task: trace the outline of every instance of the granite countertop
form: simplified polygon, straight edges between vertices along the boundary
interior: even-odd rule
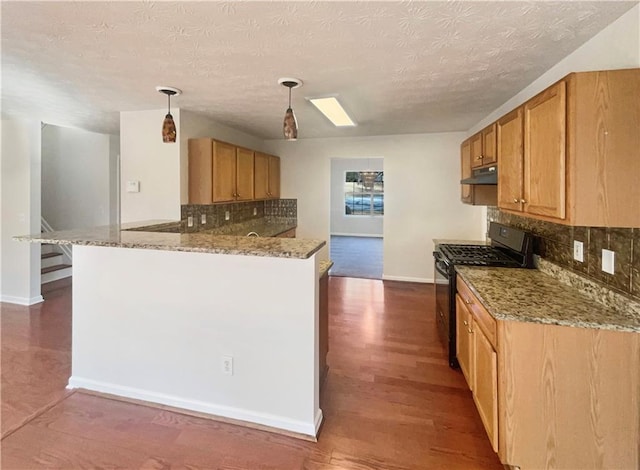
[[[470,245],[490,245],[490,241],[474,240],[467,240],[445,239],[432,239],[434,245],[443,244],[447,244]]]
[[[497,319],[560,325],[567,326],[636,332],[640,332],[640,314],[632,308],[619,309],[596,302],[593,298],[574,287],[560,282],[555,278],[536,269],[496,268],[457,266],[456,270],[491,315]]]
[[[107,226],[84,229],[61,231],[14,237],[15,240],[65,245],[99,246],[150,249],[160,250],[256,256],[307,259],[327,244],[322,240],[290,238],[256,237],[221,235],[204,232],[185,233],[153,232],[130,230],[136,227],[148,226],[150,222]]]
[[[328,260],[323,260],[319,262],[319,269],[320,277],[323,277],[330,270],[334,263],[332,261]]]

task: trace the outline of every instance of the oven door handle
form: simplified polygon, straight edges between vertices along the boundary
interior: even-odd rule
[[[440,272],[445,278],[449,278],[449,273],[448,273],[450,265],[439,251],[434,251],[433,254],[435,261],[435,266],[438,272]]]

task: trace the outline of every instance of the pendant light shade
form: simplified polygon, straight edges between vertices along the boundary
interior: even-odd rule
[[[285,113],[283,125],[283,135],[286,140],[297,140],[298,132],[298,127],[297,120],[291,105],[291,92],[292,88],[296,88],[302,86],[302,81],[294,78],[282,78],[277,82],[281,85],[289,89],[289,105]]]
[[[181,94],[181,90],[173,87],[163,86],[157,86],[156,89],[159,92],[167,95],[168,101],[168,111],[164,119],[162,127],[162,137],[164,143],[175,143],[177,139],[177,129],[174,121],[170,111],[170,102],[171,96],[177,95]]]

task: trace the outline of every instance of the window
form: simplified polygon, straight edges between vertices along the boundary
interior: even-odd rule
[[[348,171],[345,177],[345,215],[361,215],[382,216],[384,213],[384,179],[382,171]]]

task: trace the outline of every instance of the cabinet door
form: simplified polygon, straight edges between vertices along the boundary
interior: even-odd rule
[[[482,158],[482,164],[485,165],[497,162],[496,143],[496,123],[493,123],[481,132],[482,136],[483,147]]]
[[[519,107],[497,121],[497,153],[499,160],[498,183],[498,206],[505,209],[521,211],[522,207],[521,200],[523,196],[523,108]]]
[[[471,152],[471,167],[473,168],[478,167],[483,165],[483,152],[482,133],[478,133],[470,138]]]
[[[237,148],[236,177],[236,200],[240,201],[253,200],[254,198],[254,152],[251,150],[243,148]]]
[[[566,83],[561,81],[534,98],[524,105],[524,211],[532,214],[564,219],[565,215],[566,180],[566,160],[565,156],[566,144]]]
[[[474,371],[473,375],[474,379],[473,394],[474,400],[494,451],[498,451],[497,383],[497,355],[489,341],[479,328],[474,328],[474,332],[473,336],[474,342],[474,352],[473,356],[474,362]]]
[[[276,156],[269,156],[269,183],[268,196],[271,198],[280,198],[280,158]]]
[[[189,139],[188,144],[188,190],[189,204],[212,204],[212,139],[206,138],[200,139]]]
[[[254,185],[254,195],[255,199],[265,199],[268,197],[269,173],[269,156],[259,152],[255,152],[254,159],[254,176],[255,180]]]
[[[471,177],[471,145],[470,140],[465,140],[461,145],[461,179],[465,179]],[[461,186],[461,201],[465,203],[472,203],[472,190],[471,185],[463,184]]]
[[[222,202],[235,200],[236,187],[236,147],[223,142],[213,141],[213,202]]]
[[[471,390],[474,390],[473,365],[473,331],[472,318],[460,295],[456,295],[456,353],[459,364],[465,378]]]

